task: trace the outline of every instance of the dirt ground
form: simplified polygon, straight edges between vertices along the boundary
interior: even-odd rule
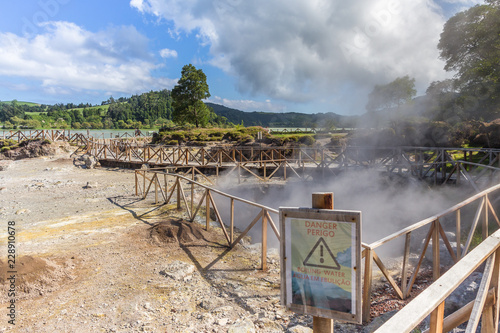
[[[156,207],[151,200],[142,200],[135,195],[134,172],[130,170],[101,168],[85,169],[68,146],[58,147],[56,155],[11,161],[0,161],[0,273],[0,332],[288,332],[306,332],[308,327],[312,327],[312,318],[291,313],[280,306],[279,257],[277,250],[268,250],[268,271],[260,271],[260,244],[251,245],[247,239],[229,252],[221,230],[214,227],[207,232],[201,224],[185,222],[182,213],[170,206]],[[15,326],[9,323],[10,288],[8,252],[8,224],[15,227]],[[335,332],[366,332],[366,327],[336,323]],[[304,330],[289,330],[297,327]]]
[[[188,224],[178,217],[179,213],[166,207],[159,209],[135,196],[133,171],[101,168],[90,170],[80,167],[68,151],[60,151],[54,156],[12,161],[0,161],[0,218],[2,226],[0,241],[1,303],[0,332],[133,332],[138,331],[161,332],[224,332],[244,324],[244,319],[251,320],[259,332],[281,332],[294,325],[309,325],[311,319],[286,312],[279,304],[279,269],[277,252],[269,253],[269,272],[258,270],[260,253],[258,247],[238,245],[236,249],[228,251],[220,231],[214,228],[207,232],[199,225]],[[15,326],[8,323],[9,290],[8,257],[8,221],[15,222],[16,279]],[[169,270],[180,271],[173,264],[184,266],[186,274],[180,277],[169,276]]]

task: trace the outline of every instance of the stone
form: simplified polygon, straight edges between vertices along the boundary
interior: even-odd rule
[[[81,157],[81,158],[85,164],[85,167],[88,169],[92,169],[99,165],[99,163],[98,159],[94,156],[86,154]]]
[[[167,276],[175,280],[181,281],[185,279],[186,277],[191,275],[195,270],[195,266],[177,260],[166,266],[164,270],[159,273],[166,276]]]
[[[465,279],[459,287],[455,289],[451,295],[446,299],[445,306],[445,315],[450,314],[461,308],[469,302],[474,300],[476,296],[482,277],[482,273],[478,272],[473,272],[470,276]]]
[[[227,318],[221,318],[216,320],[216,324],[220,326],[224,326],[227,325],[228,321],[229,323],[229,319]]]
[[[245,319],[240,321],[240,320],[237,321],[232,325],[228,327],[228,333],[256,333],[256,329],[254,324],[251,320],[247,319]]]
[[[260,329],[264,329],[265,332],[272,333],[278,333],[283,332],[283,327],[277,322],[267,318],[259,318],[255,323]]]
[[[313,333],[313,330],[310,328],[305,326],[299,325],[297,325],[290,328],[285,332],[290,333]]]

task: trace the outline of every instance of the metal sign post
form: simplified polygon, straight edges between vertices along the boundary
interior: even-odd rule
[[[313,315],[313,331],[318,333],[333,332],[333,319],[361,324],[362,320],[361,311],[361,271],[360,267],[361,259],[361,212],[333,210],[333,193],[314,193],[313,198],[313,208],[280,208],[281,241],[280,246],[281,272],[281,303],[294,312]]]

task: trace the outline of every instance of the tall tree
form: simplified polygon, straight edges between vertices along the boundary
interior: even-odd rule
[[[191,64],[182,67],[181,77],[176,85],[171,92],[171,96],[173,100],[173,107],[174,109],[172,115],[174,122],[182,124],[189,123],[195,124],[197,127],[206,125],[210,119],[211,110],[201,101],[210,97],[209,88],[206,80],[206,76],[201,69],[197,69]]]
[[[415,79],[408,76],[397,78],[393,81],[385,85],[376,85],[368,97],[368,103],[366,107],[367,111],[379,111],[385,109],[393,108],[397,107],[398,108],[412,99],[416,94],[415,83]]]
[[[455,83],[459,90],[461,96],[460,100],[471,116],[496,116],[500,102],[500,0],[488,0],[486,4],[474,6],[451,17],[445,24],[438,46],[441,58],[446,61],[445,70],[455,72]]]

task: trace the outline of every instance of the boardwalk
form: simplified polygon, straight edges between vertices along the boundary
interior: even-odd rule
[[[144,164],[153,167],[169,167],[174,166],[223,168],[237,173],[239,177],[252,177],[262,181],[267,181],[274,177],[295,177],[307,179],[323,176],[335,175],[346,170],[372,168],[385,172],[390,172],[431,181],[435,184],[457,183],[468,182],[478,191],[498,179],[500,168],[500,149],[472,148],[389,147],[304,148],[300,147],[293,148],[249,146],[237,147],[233,146],[197,147],[169,146],[138,144],[134,142],[121,140],[106,140],[106,142],[90,142],[87,146],[87,153],[94,156],[105,164],[126,164],[130,167],[139,168]]]

